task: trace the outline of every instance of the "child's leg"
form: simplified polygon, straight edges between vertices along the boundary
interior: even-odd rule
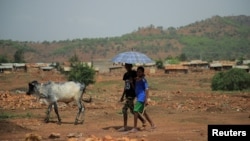
[[[122,126],[119,130],[118,128],[118,131],[126,131],[127,130],[127,126],[128,112],[127,114],[128,107],[127,102],[126,102],[122,109],[123,117],[123,128]]]
[[[139,114],[139,112],[142,112],[144,107],[143,108],[144,104],[141,102],[137,101],[135,104],[134,109],[134,128],[130,131],[132,132],[136,132],[137,130],[137,121]]]
[[[138,131],[137,126],[137,124],[138,112],[134,112],[134,128],[129,131],[132,132],[137,132]]]
[[[150,124],[152,128],[155,128],[155,125],[149,116],[146,111],[144,111],[144,115],[147,120]]]
[[[141,122],[142,122],[142,126],[145,127],[146,125],[146,121],[141,114],[138,114],[138,117]]]
[[[127,123],[128,115],[127,111],[128,109],[127,104],[125,104],[122,110],[123,114],[124,126],[124,128],[127,128]]]
[[[146,126],[146,121],[141,114],[138,113],[138,117],[141,122],[142,122],[143,126]],[[132,100],[130,107],[129,108],[131,113],[134,114],[135,113],[134,110],[134,105]]]
[[[137,129],[137,122],[138,116],[138,112],[135,112],[134,115],[134,128]]]

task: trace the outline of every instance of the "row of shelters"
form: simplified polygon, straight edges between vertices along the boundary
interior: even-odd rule
[[[59,65],[56,63],[1,63],[0,66],[0,73],[4,73],[19,72],[29,72],[46,71],[50,71],[57,70]],[[71,70],[71,65],[73,65],[69,62],[64,62],[61,66],[60,64],[60,69],[65,72],[67,72]],[[80,62],[83,64],[88,64],[86,65],[91,66],[91,62]]]
[[[241,65],[237,64],[237,61],[215,61],[208,63],[210,62],[199,60],[193,60],[189,62],[183,62],[179,64],[167,64],[165,67],[165,73],[175,72],[179,72],[188,73],[189,71],[194,72],[199,72],[205,70],[210,70],[219,71],[228,70],[232,68],[238,68],[246,70],[248,73],[250,69],[249,67],[250,61],[250,60],[244,60]]]
[[[55,69],[56,64],[54,63],[1,63],[0,66],[0,72],[2,73],[19,72],[32,72],[41,70],[45,71],[49,71]]]
[[[164,69],[165,73],[178,72],[188,73],[189,72],[200,72],[204,70],[209,70],[220,71],[227,70],[233,68],[238,68],[243,69],[249,72],[250,68],[249,69],[250,61],[250,60],[243,60],[242,64],[241,65],[237,64],[237,61],[216,61],[210,62],[199,60],[193,60],[189,62],[183,62],[179,64],[166,64]],[[47,71],[57,70],[58,69],[58,64],[54,63],[1,63],[0,66],[0,73],[9,73],[14,71],[17,72],[28,72]],[[98,72],[104,72],[103,70],[108,68],[109,72],[114,72],[119,71],[124,68],[122,64],[118,64],[108,67],[110,63],[110,61],[103,65],[103,62],[101,62],[102,65],[92,62],[81,62],[84,64],[94,67],[95,71]],[[71,70],[71,65],[73,65],[69,62],[65,62],[59,66],[60,67],[62,71],[67,72]],[[152,73],[154,72],[152,68],[156,68],[156,66],[153,62],[153,64],[146,64],[143,66],[150,68],[151,71],[152,69]],[[142,65],[140,64],[135,64],[135,66]]]

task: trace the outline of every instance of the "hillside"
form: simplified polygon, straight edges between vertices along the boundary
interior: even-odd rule
[[[23,42],[8,40],[0,40],[0,62],[13,61],[14,59],[14,55],[16,51],[21,50],[24,56],[24,60],[27,62],[60,62],[67,61],[75,54],[83,61],[98,60],[102,59],[105,60],[109,60],[118,53],[131,50],[132,49],[145,53],[153,59],[164,59],[168,57],[175,57],[181,54],[185,54],[189,60],[192,59],[199,59],[211,61],[212,60],[233,60],[242,57],[248,59],[250,58],[250,16],[239,15],[241,16],[230,16],[224,17],[216,16],[181,27],[177,28],[170,27],[166,29],[160,26],[156,27],[153,25],[146,27],[140,27],[135,31],[118,37],[96,38],[87,38],[70,40],[56,41],[51,42],[45,41],[40,43],[27,41]]]

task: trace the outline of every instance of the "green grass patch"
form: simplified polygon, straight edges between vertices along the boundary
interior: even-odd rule
[[[151,98],[150,96],[151,100],[158,102],[160,102],[166,100],[162,97],[156,96],[151,96]]]
[[[21,118],[30,118],[35,116],[33,114],[29,112],[22,114],[18,114],[6,112],[1,112],[0,115],[0,120],[6,119]]]
[[[93,94],[93,95],[97,94],[97,95],[104,90],[108,91],[112,88],[113,91],[114,89],[115,88],[123,90],[124,84],[125,83],[121,80],[108,80],[110,81],[106,81],[98,82],[94,84],[94,88],[89,90],[88,91],[89,94]]]

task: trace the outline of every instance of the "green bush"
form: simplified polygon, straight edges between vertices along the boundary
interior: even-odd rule
[[[22,49],[20,49],[16,51],[14,55],[14,62],[17,63],[24,63],[25,62],[24,57],[24,50]]]
[[[6,55],[0,55],[0,63],[6,63],[10,62],[7,57]]]
[[[163,69],[164,68],[163,61],[161,60],[157,60],[156,63],[156,67],[159,69]]]
[[[96,81],[94,81],[95,71],[93,68],[88,66],[89,65],[78,63],[77,63],[73,65],[71,70],[68,75],[68,80],[70,81],[74,81],[78,82],[83,83],[87,86],[90,84],[92,84]]]
[[[239,90],[249,89],[250,87],[250,74],[245,71],[246,70],[235,68],[229,70],[224,72],[220,72],[214,75],[212,79],[212,85],[211,83],[212,90],[224,90],[228,91]]]

